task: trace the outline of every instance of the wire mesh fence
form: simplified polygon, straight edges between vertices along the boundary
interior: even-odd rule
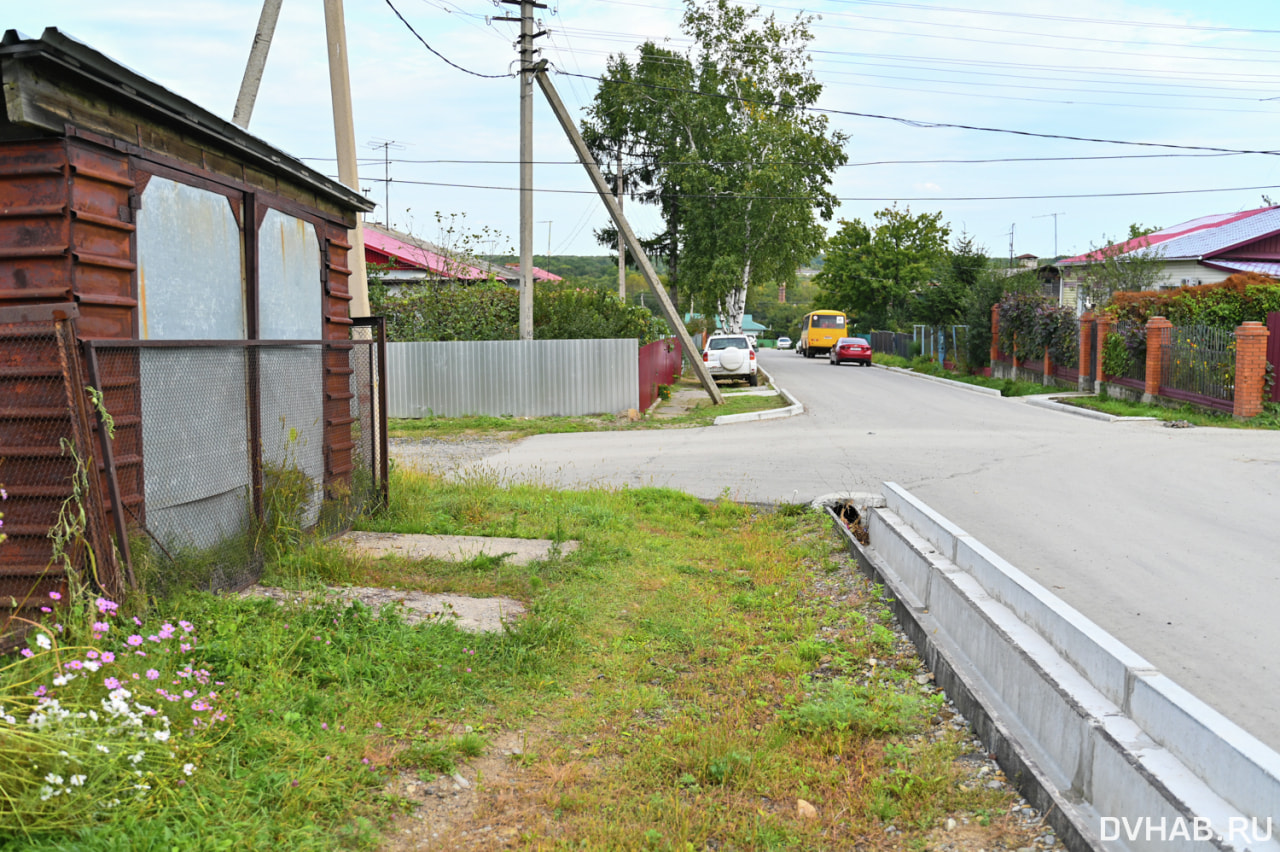
[[[1234,399],[1236,340],[1233,330],[1200,326],[1175,327],[1166,330],[1168,338],[1163,349],[1160,383],[1162,387],[1225,401]]]
[[[328,535],[346,528],[385,494],[385,440],[380,427],[382,377],[376,340],[297,342],[223,341],[166,342],[114,341],[92,342],[91,359],[97,362],[105,409],[114,421],[114,452],[109,471],[130,532],[127,544],[131,562],[150,593],[162,594],[176,587],[193,586],[213,590],[243,588],[260,578],[265,556],[308,535]]]

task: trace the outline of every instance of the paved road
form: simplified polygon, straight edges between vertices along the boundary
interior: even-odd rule
[[[764,367],[808,409],[796,418],[700,429],[537,436],[484,461],[509,473],[567,486],[590,484],[671,486],[706,498],[726,494],[746,501],[799,501],[842,490],[879,492],[882,481],[898,482],[1140,653],[1167,674],[1273,748],[1280,750],[1280,617],[1280,432],[1200,428],[1172,430],[1150,422],[1104,422],[966,391],[879,369],[831,365],[768,349],[761,356]]]

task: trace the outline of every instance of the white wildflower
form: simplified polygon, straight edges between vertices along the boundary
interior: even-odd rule
[[[52,773],[48,773],[44,780],[50,784],[60,786],[65,782],[62,776]]]
[[[196,768],[193,763],[186,763],[183,767],[183,771],[187,776],[191,776],[194,772]]]
[[[75,787],[83,786],[85,779],[86,781],[87,776],[82,774],[77,774],[70,777],[70,782],[71,786],[77,786]]]
[[[46,785],[41,787],[40,792],[40,797],[41,801],[46,801],[54,795],[54,791],[52,787]]]
[[[136,765],[145,757],[145,753],[143,751],[139,751],[134,754],[129,756],[129,760]]]
[[[158,742],[166,742],[170,736],[170,732],[167,730],[157,730],[152,735]]]
[[[51,641],[48,635],[40,631],[36,636],[36,644],[41,648],[45,650],[52,649]]]
[[[97,672],[100,668],[101,664],[97,661],[93,660],[86,660],[83,664],[83,668],[91,672]]]
[[[102,753],[106,754],[110,753],[110,747],[100,744],[96,744],[94,747]]]

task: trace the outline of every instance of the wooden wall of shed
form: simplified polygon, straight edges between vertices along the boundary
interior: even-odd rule
[[[129,124],[139,144],[99,136],[99,130],[125,131],[124,116],[115,114],[108,121],[88,122],[93,129],[68,128],[68,136],[0,143],[0,306],[77,302],[80,312],[76,330],[82,339],[137,339],[139,296],[134,216],[145,181],[154,173],[197,185],[213,183],[242,194],[254,193],[259,209],[271,207],[312,222],[321,241],[324,299],[324,339],[341,342],[350,339],[348,215],[337,210],[334,204],[272,175],[197,145],[188,137],[139,123]],[[137,349],[108,349],[100,352],[99,375],[105,406],[116,422],[114,453],[126,523],[145,520],[140,378]],[[345,346],[326,351],[324,362],[325,488],[332,495],[349,490],[352,470],[352,361]],[[41,515],[34,503],[24,509],[28,527],[47,526],[68,493],[48,494],[40,499]],[[0,549],[0,565],[8,557],[36,560],[47,548],[43,542],[12,540]],[[18,466],[7,464],[0,481],[13,486]],[[258,238],[251,224],[243,255],[251,258],[249,242]],[[58,441],[49,430],[52,452]],[[0,447],[0,458],[13,448]]]

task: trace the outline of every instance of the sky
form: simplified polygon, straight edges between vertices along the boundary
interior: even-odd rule
[[[955,236],[965,232],[992,256],[1077,254],[1126,234],[1130,223],[1166,227],[1207,214],[1259,208],[1265,193],[1280,202],[1280,155],[1234,152],[1280,150],[1280,4],[1270,0],[1074,0],[772,0],[752,5],[787,22],[801,11],[815,15],[812,65],[832,127],[847,133],[849,164],[836,172],[831,189],[842,200],[835,218],[871,220],[875,212],[896,203],[916,213],[940,211]],[[492,21],[517,9],[491,0],[346,0],[345,10],[362,190],[379,206],[369,217],[431,241],[459,242],[443,236],[437,213],[484,253],[515,252],[518,238],[518,84],[512,72],[518,24]],[[39,3],[7,3],[0,22],[33,38],[51,25],[210,111],[230,120],[261,7],[261,0],[43,0]],[[249,130],[269,143],[336,178],[322,0],[285,0]],[[647,39],[679,52],[691,48],[680,27],[681,0],[544,0],[538,45],[553,71],[551,80],[575,118],[581,120],[611,55],[634,52]],[[609,253],[592,236],[608,216],[535,86],[534,133],[534,256]],[[641,234],[657,230],[657,215],[636,202],[625,210]]]

